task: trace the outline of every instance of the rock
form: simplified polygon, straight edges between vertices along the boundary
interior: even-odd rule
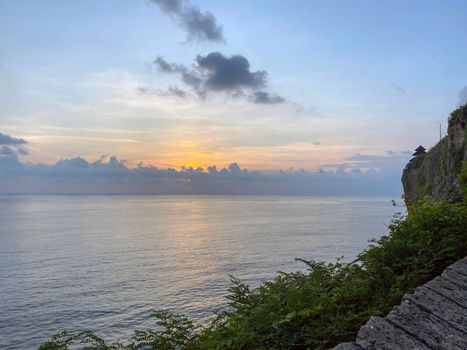
[[[407,300],[430,312],[449,323],[454,327],[459,327],[459,324],[462,328],[467,329],[465,310],[441,295],[432,291],[432,290],[423,286],[416,289],[416,292],[412,295],[405,296],[403,300]]]
[[[414,349],[423,350],[427,349],[436,350],[448,349],[459,350],[467,349],[467,273],[467,256],[449,267],[439,276],[417,289],[413,295],[405,295],[400,305],[395,307],[385,318],[373,317],[359,331],[356,342],[339,344],[334,350],[395,350]]]
[[[340,344],[333,349],[335,350],[362,350],[363,348],[358,345],[354,343],[342,343]]]
[[[447,136],[425,154],[418,155],[409,162],[403,172],[402,181],[405,195],[409,203],[414,202],[426,195],[430,195],[436,201],[446,199],[456,201],[460,200],[462,196],[457,179],[458,174],[462,171],[463,162],[467,161],[467,134],[466,130],[467,118],[467,104],[453,112],[449,121]]]
[[[425,287],[439,294],[453,303],[460,306],[462,308],[467,309],[467,290],[462,288],[460,285],[452,283],[452,282],[441,276],[440,276],[425,284]]]
[[[362,327],[359,332],[357,338],[357,344],[361,346],[365,349],[397,350],[406,349],[413,349],[426,350],[430,348],[408,334],[402,330],[397,328],[382,317],[372,317],[365,326]]]
[[[442,349],[465,350],[463,346],[465,345],[464,339],[465,335],[462,331],[454,327],[443,319],[436,315],[430,312],[428,308],[420,307],[406,299],[401,305],[393,309],[386,319],[396,327],[403,330],[406,333],[410,335],[415,339],[433,349]]]

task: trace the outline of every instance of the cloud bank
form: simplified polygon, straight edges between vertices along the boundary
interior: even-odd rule
[[[203,99],[214,93],[224,93],[234,97],[246,97],[248,101],[258,104],[276,104],[286,102],[286,99],[274,93],[266,91],[268,83],[267,79],[268,75],[266,71],[252,71],[248,59],[241,55],[225,56],[219,52],[212,52],[204,56],[199,54],[195,59],[191,69],[181,64],[168,62],[161,56],[157,57],[153,62],[161,73],[172,74],[178,75],[181,83],[192,89],[199,98]]]
[[[188,40],[203,41],[222,43],[225,42],[222,25],[218,24],[216,17],[211,13],[207,11],[203,12],[196,6],[190,3],[186,0],[150,0],[160,8],[162,12],[168,15],[182,27],[186,34]]]
[[[409,155],[391,154],[380,156],[357,154],[347,159],[342,163],[324,165],[319,171],[311,172],[300,169],[292,169],[269,172],[250,171],[242,168],[236,163],[231,163],[227,168],[218,169],[215,165],[204,168],[182,167],[178,170],[170,168],[164,169],[141,164],[133,168],[129,167],[126,162],[115,157],[102,157],[94,162],[81,157],[63,159],[53,164],[30,163],[21,161],[21,146],[2,145],[0,149],[0,193],[108,194],[186,194],[247,195],[380,195],[398,197],[402,192],[400,181],[401,170]],[[22,139],[6,138],[4,142],[15,143]]]

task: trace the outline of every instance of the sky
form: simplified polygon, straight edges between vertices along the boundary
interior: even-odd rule
[[[464,44],[467,29],[463,24],[467,11],[467,2],[462,0],[354,1],[196,0],[30,0],[16,1],[0,0],[0,177],[0,192],[210,193],[309,194],[391,194],[400,192],[400,175],[414,148],[421,144],[428,148],[439,140],[439,123],[444,133],[449,112],[467,100],[467,48]]]

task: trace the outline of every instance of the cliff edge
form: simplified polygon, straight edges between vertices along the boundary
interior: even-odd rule
[[[442,139],[432,148],[428,152],[417,155],[406,165],[402,175],[402,182],[406,199],[410,203],[415,202],[424,196],[429,195],[436,201],[444,199],[452,201],[458,201],[462,199],[462,193],[459,186],[458,180],[458,176],[467,162],[467,134],[466,130],[467,120],[467,104],[453,111],[449,119],[447,135]]]

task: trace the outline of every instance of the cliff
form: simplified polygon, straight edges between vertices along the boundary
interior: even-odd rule
[[[467,118],[467,105],[464,105],[453,112],[449,120],[447,135],[437,144],[426,153],[416,156],[408,163],[403,172],[402,181],[405,195],[408,202],[414,202],[426,195],[430,195],[436,201],[443,199],[454,201],[459,201],[462,197],[462,193],[459,187],[458,176],[464,167],[467,160],[467,134],[466,130]]]

